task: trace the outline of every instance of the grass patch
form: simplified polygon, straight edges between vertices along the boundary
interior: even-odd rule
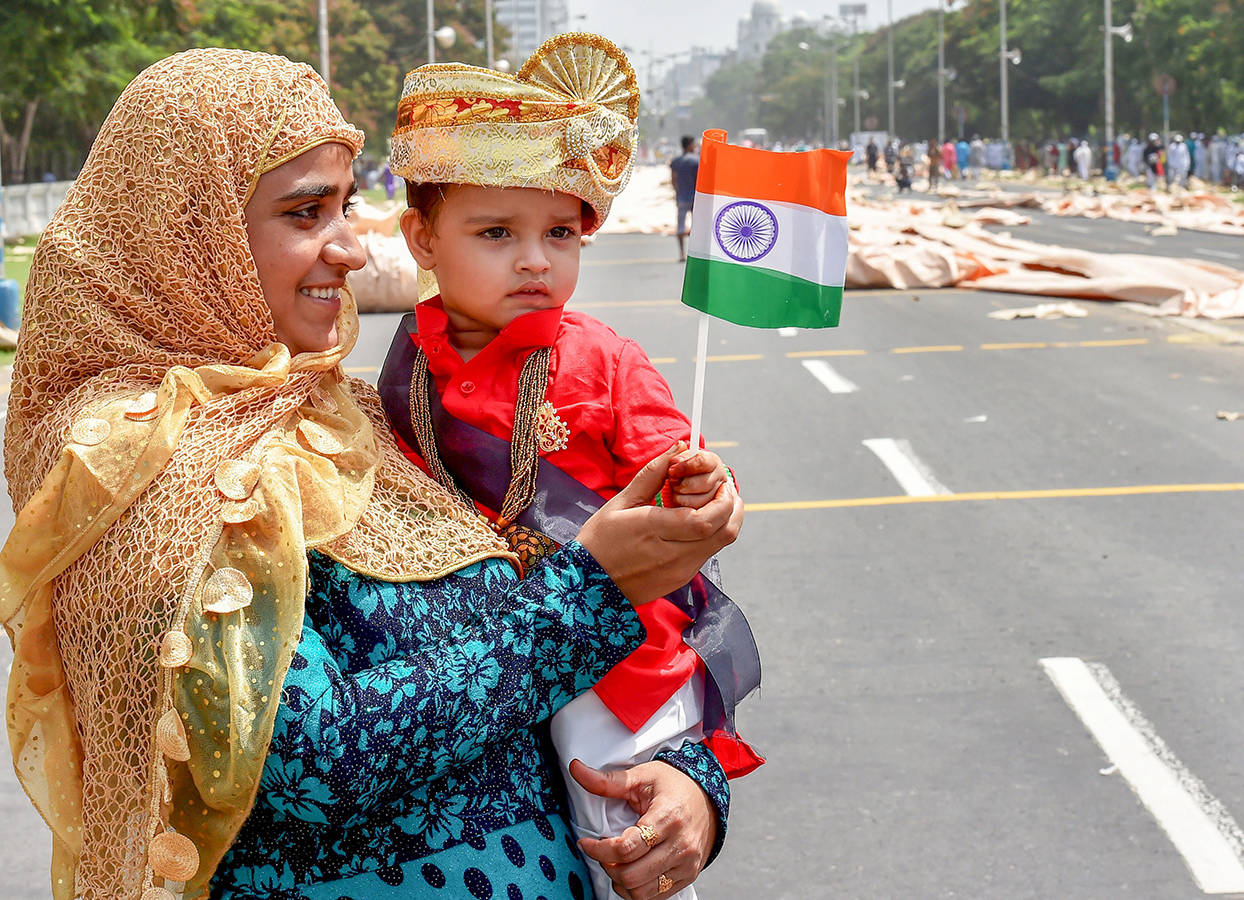
[[[15,356],[15,350],[4,350],[0,349],[0,367],[8,366],[12,364]]]
[[[16,280],[19,286],[19,295],[23,297],[33,257],[33,251],[39,236],[28,236],[23,238],[13,239],[5,241],[5,254],[4,277]]]
[[[357,195],[368,203],[375,206],[383,206],[390,202],[382,185],[374,188],[362,189],[358,191]],[[394,200],[405,205],[405,198],[404,185],[399,180],[399,190],[395,193]]]

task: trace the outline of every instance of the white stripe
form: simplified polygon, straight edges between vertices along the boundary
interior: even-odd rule
[[[864,440],[863,444],[883,462],[907,494],[911,496],[929,496],[951,494],[952,492],[938,481],[924,463],[917,458],[906,440],[898,440],[886,438]]]
[[[833,394],[851,393],[858,391],[858,386],[838,373],[826,362],[819,360],[803,360],[802,365]]]
[[[1242,258],[1240,253],[1233,253],[1204,248],[1197,248],[1196,252],[1204,255],[1227,260],[1238,263]]]
[[[1090,233],[1091,229],[1085,226],[1068,223],[1064,223],[1063,226],[1066,230],[1082,234]]]
[[[721,210],[730,204],[748,199],[719,194],[697,193],[693,210],[691,232],[688,248],[688,255],[710,260],[747,265],[781,272],[822,285],[843,286],[848,244],[847,217],[830,215],[820,210],[798,204],[774,201],[755,201],[772,211],[777,223],[777,238],[773,248],[762,257],[752,262],[744,263],[730,257],[722,248],[715,236],[716,219]]]
[[[1144,237],[1132,235],[1122,235],[1123,239],[1139,244],[1147,246],[1151,246],[1155,243],[1152,239]]]
[[[799,332],[798,327],[782,327],[778,329],[778,334],[782,337],[790,337],[797,336]]]
[[[1244,866],[1239,855],[1244,845],[1244,834],[1226,810],[1174,756],[1132,704],[1122,694],[1106,667],[1094,664],[1091,668],[1078,658],[1048,658],[1040,661],[1053,683],[1170,838],[1186,862],[1202,891],[1211,894],[1244,892]]]

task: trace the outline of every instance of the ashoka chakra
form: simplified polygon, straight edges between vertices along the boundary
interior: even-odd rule
[[[770,252],[776,244],[778,233],[778,223],[772,211],[762,204],[752,201],[736,201],[722,208],[715,220],[714,231],[717,242],[723,251],[732,259],[739,262],[755,262]]]

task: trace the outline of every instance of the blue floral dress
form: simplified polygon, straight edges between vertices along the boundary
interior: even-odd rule
[[[626,599],[587,551],[574,541],[552,554],[521,582],[504,560],[486,560],[434,582],[397,584],[368,579],[317,553],[310,554],[310,584],[301,641],[287,676],[255,807],[212,880],[212,898],[305,898],[309,900],[443,898],[579,900],[591,894],[589,879],[563,815],[559,776],[542,722],[590,686],[643,641],[643,628]],[[716,759],[700,744],[660,756],[704,786],[718,812],[718,847],[724,835],[729,791]]]

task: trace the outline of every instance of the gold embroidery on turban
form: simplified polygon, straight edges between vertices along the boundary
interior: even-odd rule
[[[549,38],[514,75],[461,64],[433,64],[413,69],[405,79],[392,140],[390,167],[395,174],[415,183],[452,183],[502,187],[531,187],[565,192],[586,200],[596,215],[589,232],[603,224],[614,198],[627,186],[636,146],[639,92],[634,71],[621,50],[599,35],[568,33]]]

